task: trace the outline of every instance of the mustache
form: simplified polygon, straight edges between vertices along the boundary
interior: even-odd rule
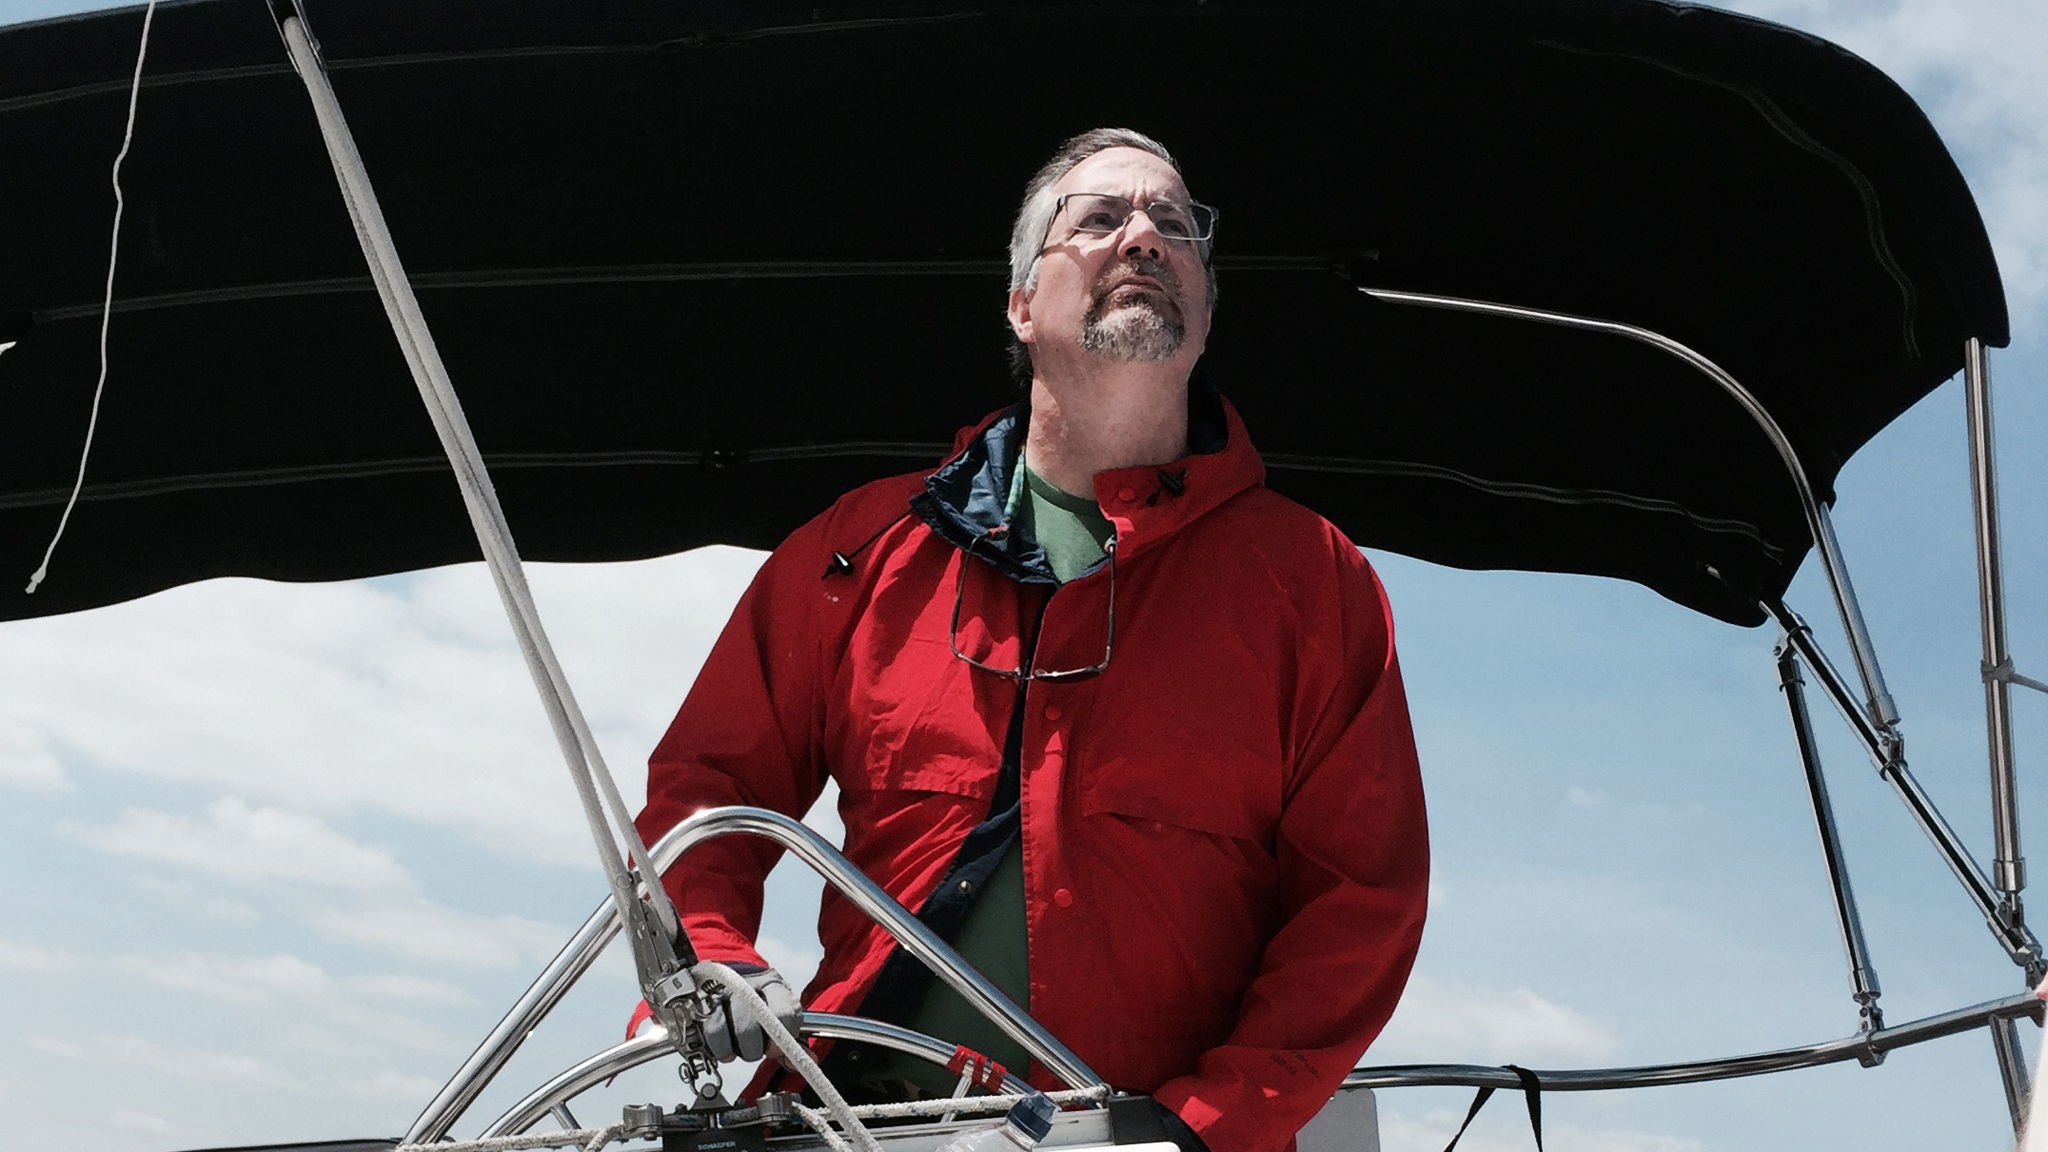
[[[1157,282],[1169,295],[1168,306],[1177,311],[1181,290],[1181,281],[1166,261],[1144,256],[1124,256],[1105,268],[1098,276],[1092,302],[1095,309],[1100,309],[1116,286],[1133,277],[1144,277]]]

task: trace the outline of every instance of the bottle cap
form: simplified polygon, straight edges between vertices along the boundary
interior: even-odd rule
[[[1007,1115],[1007,1122],[1015,1126],[1030,1137],[1034,1143],[1044,1139],[1050,1131],[1057,1107],[1045,1094],[1034,1092],[1033,1094],[1015,1104]]]

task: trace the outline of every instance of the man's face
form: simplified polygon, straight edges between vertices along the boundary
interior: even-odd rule
[[[1206,280],[1196,244],[1161,234],[1148,211],[1134,211],[1120,227],[1106,234],[1078,230],[1072,202],[1055,217],[1045,241],[1034,289],[1012,293],[1009,313],[1020,340],[1041,350],[1068,344],[1110,359],[1141,361],[1185,359],[1190,365],[1203,351],[1209,326]],[[1145,150],[1119,147],[1097,152],[1071,170],[1054,188],[1055,194],[1096,193],[1122,197],[1142,209],[1160,200],[1186,205],[1189,195],[1170,165]]]

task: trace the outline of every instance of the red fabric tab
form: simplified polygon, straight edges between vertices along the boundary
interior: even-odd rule
[[[625,1033],[625,1038],[629,1040],[633,1038],[640,1025],[653,1018],[653,1012],[647,1002],[643,999],[638,1002],[629,1019]]]

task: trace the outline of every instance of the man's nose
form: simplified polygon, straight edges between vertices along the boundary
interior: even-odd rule
[[[1145,256],[1155,260],[1163,258],[1164,240],[1156,228],[1148,211],[1137,207],[1128,218],[1124,227],[1124,238],[1120,251],[1127,257]]]

